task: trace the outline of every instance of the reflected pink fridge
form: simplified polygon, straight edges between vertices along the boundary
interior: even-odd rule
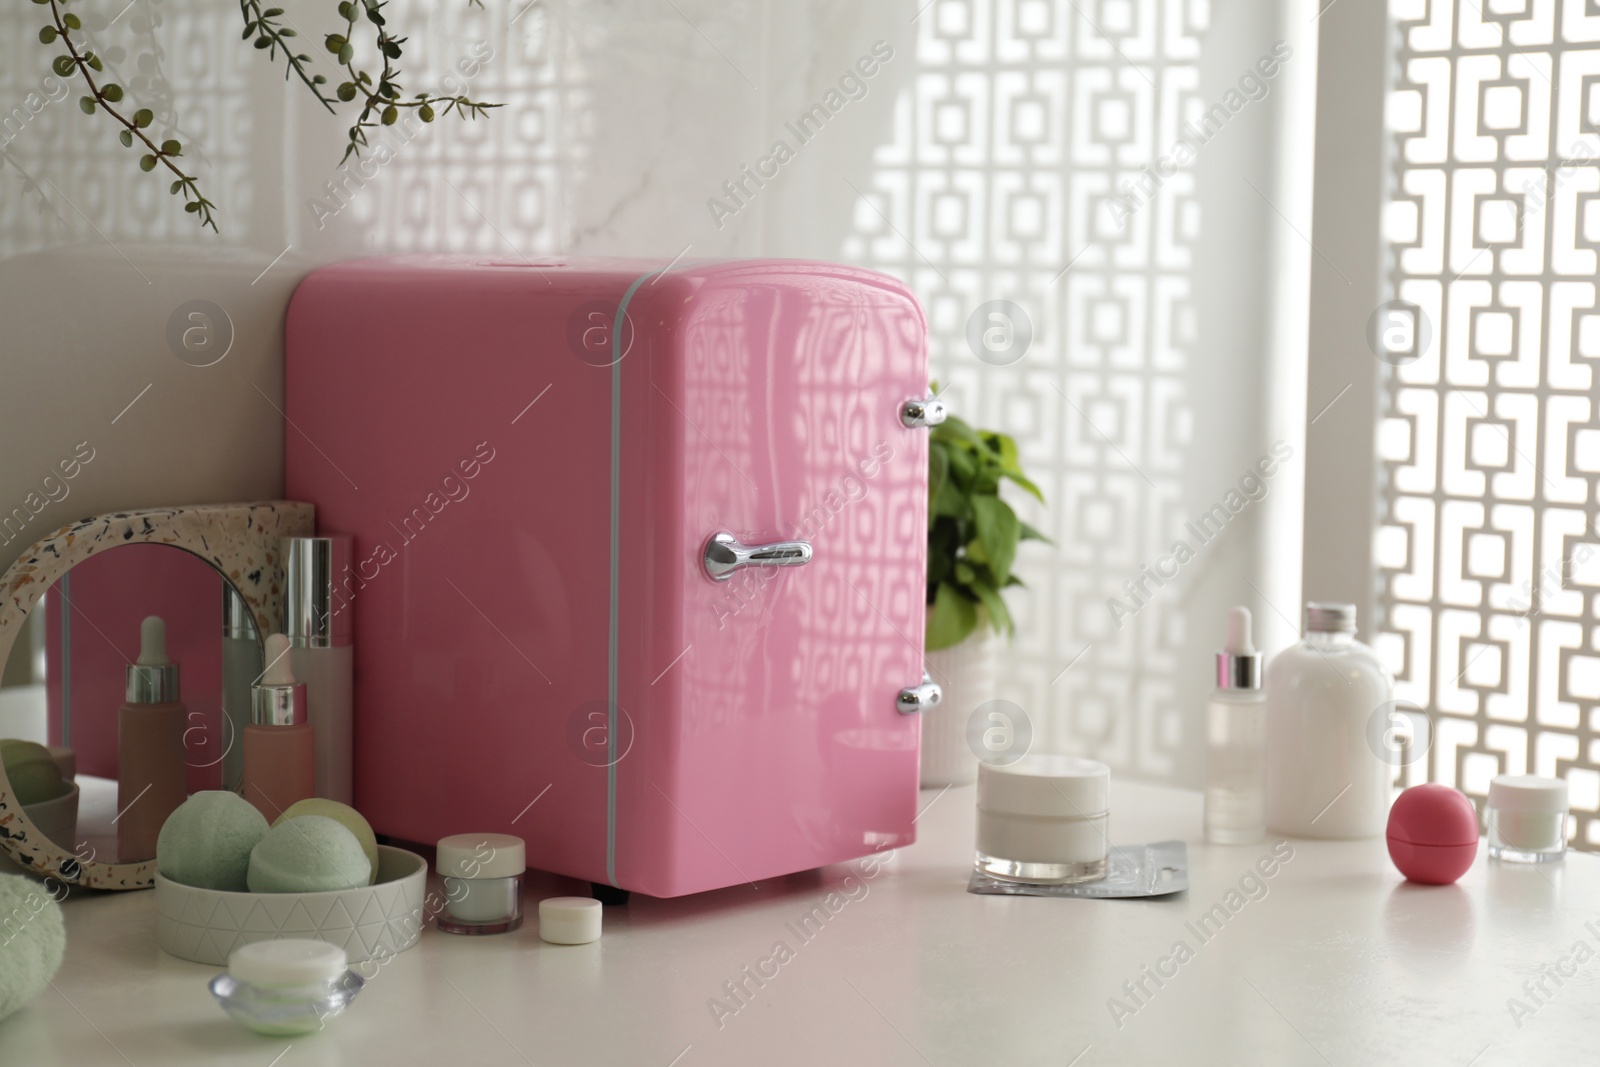
[[[926,324],[917,302],[900,282],[867,270],[821,262],[761,260],[672,265],[628,260],[520,260],[414,255],[342,263],[312,272],[295,291],[286,321],[286,494],[315,504],[320,530],[353,534],[356,547],[334,603],[354,616],[356,804],[380,834],[428,844],[449,833],[508,832],[526,839],[529,867],[667,898],[802,871],[911,843],[917,806],[919,708],[938,698],[923,676],[928,429],[940,407],[928,397]]]

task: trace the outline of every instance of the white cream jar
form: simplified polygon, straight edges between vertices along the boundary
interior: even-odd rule
[[[1090,881],[1106,877],[1109,846],[1109,768],[1101,762],[1057,755],[1027,755],[1006,765],[979,764],[976,870],[992,878],[1039,884],[1063,884]]]

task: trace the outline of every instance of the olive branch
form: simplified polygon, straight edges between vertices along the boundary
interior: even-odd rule
[[[312,56],[295,50],[296,29],[281,22],[282,7],[262,7],[262,0],[239,0],[244,39],[276,61],[281,50],[286,80],[295,75],[330,113],[336,113],[336,104],[360,100],[361,110],[349,131],[341,164],[370,145],[367,131],[395,124],[402,110],[412,110],[424,124],[453,112],[463,119],[474,119],[501,105],[473,100],[463,94],[444,96],[421,92],[405,100],[398,66],[407,38],[391,34],[382,11],[388,0],[341,0],[336,10],[345,23],[344,32],[327,34],[323,44],[347,76],[329,96],[326,76],[311,71]],[[39,40],[47,46],[59,42],[67,51],[52,60],[52,69],[62,78],[80,77],[90,92],[79,99],[80,109],[90,116],[101,110],[122,127],[118,136],[123,146],[143,148],[138,165],[147,173],[162,165],[176,177],[168,191],[184,198],[186,211],[217,232],[212,210],[217,206],[200,192],[196,179],[175,161],[182,155],[182,142],[169,138],[158,144],[146,131],[156,118],[150,108],[138,108],[130,117],[114,106],[126,97],[122,85],[95,77],[105,69],[102,59],[74,36],[83,26],[77,15],[65,9],[72,0],[32,0],[50,8],[51,23],[40,29]],[[356,66],[354,40],[364,17],[383,63],[376,76]],[[472,6],[482,7],[481,0],[468,0]]]

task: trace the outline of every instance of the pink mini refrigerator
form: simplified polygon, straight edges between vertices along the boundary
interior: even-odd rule
[[[623,260],[501,261],[459,256],[405,256],[344,263],[312,272],[295,292],[286,322],[287,495],[315,503],[320,528],[355,535],[355,563],[340,577],[338,602],[355,620],[355,802],[379,833],[423,843],[457,832],[510,832],[526,839],[529,866],[665,898],[756,881],[911,843],[917,806],[919,708],[938,698],[923,678],[928,424],[943,410],[927,393],[926,323],[914,298],[898,281],[863,269],[808,261],[739,261],[677,266]]]

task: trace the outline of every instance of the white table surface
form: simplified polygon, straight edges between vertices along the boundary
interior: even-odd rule
[[[156,946],[154,897],[149,892],[81,895],[66,902],[69,952],[54,985],[0,1026],[0,1063],[8,1067],[103,1064],[315,1067],[414,1064],[632,1064],[660,1067],[712,1064],[1144,1064],[1437,1064],[1474,1066],[1600,1063],[1600,857],[1572,853],[1564,863],[1534,870],[1478,862],[1456,887],[1406,885],[1389,863],[1382,842],[1292,842],[1294,856],[1205,943],[1187,927],[1224,898],[1272,847],[1200,845],[1200,797],[1192,792],[1121,783],[1113,787],[1112,837],[1119,844],[1177,838],[1189,841],[1191,889],[1166,899],[1113,901],[976,896],[965,893],[975,816],[972,787],[924,793],[921,839],[868,879],[848,884],[852,895],[807,942],[792,927],[853,872],[845,866],[668,902],[641,898],[606,912],[606,934],[592,946],[551,946],[538,940],[535,917],[512,935],[468,939],[426,930],[420,944],[381,967],[349,1011],[320,1033],[292,1040],[253,1036],[224,1017],[205,987],[215,968],[168,958]],[[707,1002],[783,941],[793,956],[719,1027]],[[1193,953],[1136,1012],[1115,1025],[1107,1001],[1166,957],[1182,939]],[[1522,988],[1547,965],[1573,973],[1539,1005]],[[525,903],[575,889],[574,883],[532,875]],[[1536,1009],[1517,1023],[1506,1004],[1514,996]],[[1582,964],[1569,955],[1581,940],[1596,956]]]

